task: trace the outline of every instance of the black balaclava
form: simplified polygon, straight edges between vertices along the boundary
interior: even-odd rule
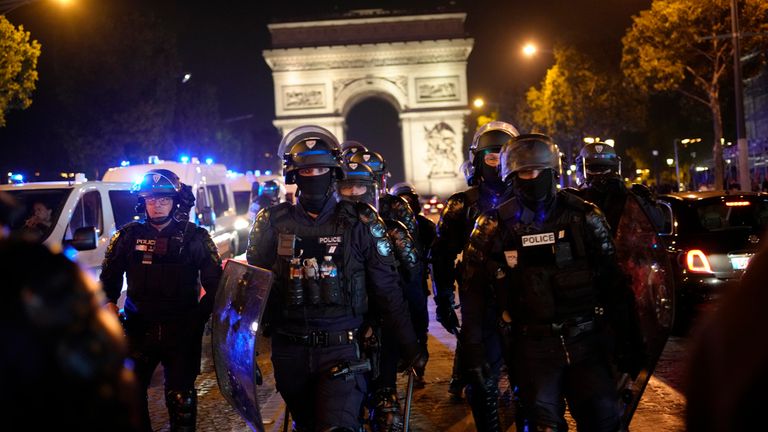
[[[308,212],[317,214],[322,210],[327,200],[331,197],[332,191],[332,182],[331,171],[324,174],[315,176],[308,176],[296,175],[296,182],[297,188],[300,192],[299,197],[299,201],[304,209]]]
[[[552,169],[543,169],[535,179],[522,179],[516,176],[514,177],[513,186],[516,195],[521,198],[524,204],[532,208],[537,208],[544,204],[548,203],[554,196],[555,185],[554,182],[554,175]]]
[[[483,156],[488,153],[497,151],[486,150],[481,156],[479,163],[479,173],[483,180],[483,183],[492,190],[498,193],[504,190],[505,186],[500,176],[499,170],[498,166],[494,167],[489,165],[483,160]]]

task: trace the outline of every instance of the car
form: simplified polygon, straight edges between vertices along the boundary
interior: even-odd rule
[[[433,214],[441,214],[445,205],[439,197],[435,195],[429,195],[421,198],[422,207],[424,214],[428,215]]]
[[[658,200],[671,206],[671,218],[666,221],[667,227],[663,230],[674,273],[676,290],[675,313],[675,327],[679,330],[687,328],[702,311],[716,307],[716,301],[722,294],[735,288],[748,265],[751,258],[764,240],[768,223],[768,193],[749,192],[729,193],[722,191],[701,192],[684,192],[660,195]]]

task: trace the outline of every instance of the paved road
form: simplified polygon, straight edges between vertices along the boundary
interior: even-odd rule
[[[454,432],[475,431],[474,425],[469,408],[464,402],[454,402],[449,399],[447,392],[451,369],[455,338],[443,330],[439,324],[431,323],[429,343],[430,359],[426,373],[427,387],[414,392],[411,430],[416,432],[439,431]],[[681,388],[687,338],[672,338],[666,347],[655,374],[652,378],[630,426],[632,432],[684,431],[683,421],[685,400],[681,393]],[[202,372],[197,381],[199,399],[198,432],[216,431],[249,432],[245,423],[223,398],[219,391],[210,355],[209,339],[206,335],[205,355],[202,364]],[[266,354],[259,359],[266,380],[258,390],[263,402],[262,413],[267,431],[282,431],[285,407],[279,395],[275,392],[271,366]],[[163,399],[161,370],[158,370],[150,390],[150,409],[153,426],[156,431],[169,431],[167,414]],[[404,398],[405,378],[401,378],[399,387]],[[434,308],[430,299],[430,316],[434,318]],[[508,427],[509,432],[516,430],[513,425]],[[268,346],[264,346],[260,352],[268,351]],[[511,424],[508,418],[505,424]]]

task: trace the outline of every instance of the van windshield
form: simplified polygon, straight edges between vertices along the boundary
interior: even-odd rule
[[[41,242],[46,239],[54,228],[64,205],[73,188],[57,188],[55,189],[37,189],[11,190],[7,192],[15,198],[24,209],[23,216],[12,223],[10,227],[12,233],[23,234],[33,237]]]

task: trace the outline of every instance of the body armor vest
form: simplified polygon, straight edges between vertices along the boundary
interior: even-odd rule
[[[314,226],[297,225],[288,214],[291,204],[280,204],[275,208],[272,223],[278,232],[278,259],[276,272],[281,279],[279,284],[281,300],[283,304],[282,314],[285,319],[337,318],[364,314],[367,310],[367,296],[365,288],[365,270],[360,262],[352,259],[349,245],[351,229],[356,220],[338,210],[325,224]]]
[[[199,295],[198,272],[189,255],[182,252],[194,233],[194,228],[183,233],[181,229],[175,230],[170,234],[159,232],[152,228],[137,224],[128,228],[129,240],[132,249],[126,274],[128,288],[127,294],[136,311],[143,315],[151,316],[179,314],[193,309],[197,306]]]
[[[542,324],[565,321],[569,319],[591,317],[598,305],[596,289],[584,242],[585,226],[583,214],[560,199],[562,193],[558,195],[559,201],[550,216],[540,223],[525,224],[520,221],[522,208],[515,198],[499,206],[499,218],[509,235],[504,237],[503,248],[506,263],[509,268],[510,283],[498,289],[497,295],[502,308],[513,311],[513,316],[520,320],[520,324]]]

